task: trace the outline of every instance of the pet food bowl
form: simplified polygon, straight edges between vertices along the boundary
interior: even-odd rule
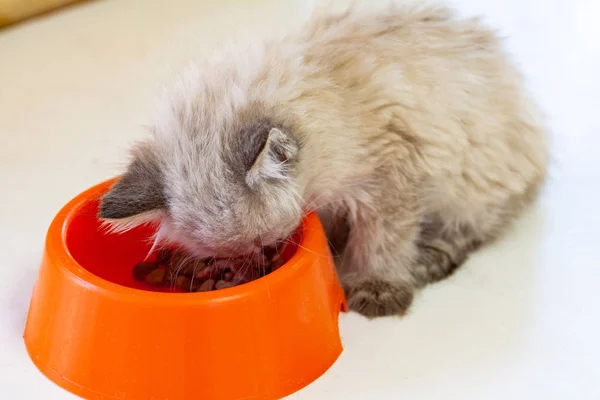
[[[24,337],[29,354],[36,366],[50,379],[67,390],[86,399],[187,399],[274,399],[284,397],[302,388],[320,376],[335,362],[342,350],[338,329],[338,314],[346,305],[320,221],[314,213],[306,217],[301,228],[301,244],[285,265],[265,277],[231,288],[199,293],[168,293],[143,290],[131,275],[133,266],[145,258],[150,248],[151,227],[141,227],[120,235],[107,233],[96,217],[99,199],[113,184],[111,180],[87,190],[68,203],[56,216],[49,229],[39,275],[32,296]]]

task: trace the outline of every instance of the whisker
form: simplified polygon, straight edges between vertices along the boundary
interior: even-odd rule
[[[200,263],[195,263],[194,266],[192,273],[192,275],[190,283],[189,291],[191,292],[192,290],[194,281],[196,276],[196,272],[197,268]],[[211,268],[208,265],[204,267],[207,268]]]
[[[321,194],[309,202],[304,202],[305,207],[312,211],[315,211],[320,208],[327,204],[327,205],[342,201],[344,200],[334,200],[320,205],[316,204],[324,197],[329,195],[333,195],[337,192],[341,191],[343,189],[348,189],[357,186],[363,186],[365,182],[354,182],[336,187],[336,191],[327,191]]]
[[[261,235],[259,234],[261,249],[262,256],[261,263],[268,262],[270,262],[270,260],[266,260],[265,254],[264,251],[264,243]],[[266,286],[267,292],[269,299],[271,299],[271,295],[270,290],[268,284],[268,280],[264,280]],[[263,276],[267,275],[266,274],[266,266],[263,266]]]
[[[310,253],[320,257],[326,258],[327,257],[323,255],[315,252],[303,246],[299,243],[297,243],[293,241],[290,239],[285,239],[286,243],[290,243],[295,246],[304,250]]]
[[[165,225],[161,224],[156,232],[150,240],[152,243],[150,248],[145,258],[144,257],[144,261],[147,261],[151,254],[153,254],[159,244],[163,241],[164,233],[164,226]]]

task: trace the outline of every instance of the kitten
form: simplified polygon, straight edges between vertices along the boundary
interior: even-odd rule
[[[120,230],[150,221],[159,221],[161,238],[181,244],[196,256],[246,254],[286,237],[299,224],[306,210],[317,210],[338,253],[337,266],[350,308],[370,317],[405,313],[417,288],[445,278],[461,265],[472,251],[498,237],[537,195],[545,180],[548,158],[546,137],[538,111],[525,92],[520,74],[508,61],[496,36],[476,19],[460,19],[447,7],[402,4],[379,11],[361,11],[351,8],[342,13],[315,13],[305,25],[284,37],[219,54],[201,66],[191,67],[177,78],[161,102],[152,137],[135,147],[131,165],[120,181],[103,197],[99,215]]]

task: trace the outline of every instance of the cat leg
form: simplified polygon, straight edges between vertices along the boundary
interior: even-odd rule
[[[345,290],[349,308],[368,317],[404,314],[412,303],[416,282],[410,270],[418,253],[416,243],[419,231],[419,219],[417,209],[410,201],[392,199],[388,204],[381,202],[375,211],[369,207],[360,211],[351,222],[349,236],[338,267],[342,284]]]
[[[465,262],[469,255],[483,244],[486,238],[467,224],[450,226],[446,225],[438,216],[425,218],[421,223],[421,231],[417,240],[418,255],[411,271],[418,285],[421,286],[442,280],[450,275]]]
[[[412,270],[413,275],[419,286],[439,281],[452,274],[457,268],[461,266],[472,252],[493,241],[500,236],[510,227],[512,222],[529,206],[535,201],[541,189],[543,182],[543,177],[529,184],[523,192],[513,194],[503,201],[493,198],[486,202],[465,204],[460,209],[427,215],[421,222],[419,238],[417,239],[418,255]],[[472,200],[477,197],[471,196]]]

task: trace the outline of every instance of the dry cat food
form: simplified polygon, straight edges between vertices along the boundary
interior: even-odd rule
[[[160,249],[156,257],[156,261],[145,261],[138,264],[133,268],[133,276],[137,281],[144,282],[152,286],[170,289],[175,291],[194,292],[201,292],[221,289],[230,287],[251,281],[266,275],[280,267],[284,263],[280,249],[274,247],[265,249],[262,253],[247,257],[231,258],[192,259],[188,254],[181,250],[166,248]]]

